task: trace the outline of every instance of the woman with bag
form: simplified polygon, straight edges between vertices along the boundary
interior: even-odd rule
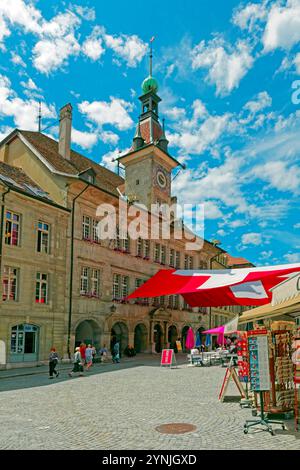
[[[80,352],[80,347],[76,347],[75,350],[75,352],[73,364],[73,368],[72,371],[68,374],[71,378],[73,375],[73,373],[79,372],[79,376],[83,376],[83,369],[82,360]]]
[[[49,379],[53,379],[53,372],[57,377],[59,376],[59,372],[55,370],[56,367],[58,363],[59,358],[58,357],[58,353],[57,353],[55,348],[53,346],[50,351],[49,358]]]

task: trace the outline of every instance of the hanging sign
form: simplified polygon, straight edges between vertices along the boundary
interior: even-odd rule
[[[174,364],[172,363],[176,364],[176,360],[173,349],[164,349],[162,350],[161,361],[161,366],[163,366],[167,365],[171,367]]]
[[[248,337],[249,359],[250,374],[250,378],[251,390],[256,392],[261,391],[267,391],[271,389],[269,366],[269,360],[268,341],[267,330],[252,330],[247,333]]]

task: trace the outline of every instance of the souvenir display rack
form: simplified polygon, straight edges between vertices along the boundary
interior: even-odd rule
[[[295,426],[295,430],[298,431],[300,430],[300,331],[296,331],[292,344],[293,352],[292,358],[294,366],[294,385],[295,389],[294,394],[294,408]]]
[[[279,413],[285,413],[294,410],[295,393],[294,380],[294,369],[292,359],[292,347],[294,322],[282,322],[276,321],[271,326],[271,330],[269,333],[270,369],[271,388],[268,406],[269,412],[274,414]]]
[[[271,388],[271,384],[269,368],[269,343],[268,332],[264,329],[259,330],[253,330],[247,332],[248,341],[250,378],[251,390],[259,393],[260,403],[260,415],[259,419],[253,420],[246,420],[244,427],[244,433],[247,434],[250,427],[257,426],[263,426],[263,429],[274,435],[274,433],[271,424],[278,424],[282,426],[282,430],[286,428],[282,421],[274,420],[270,420],[265,414],[265,406],[264,399]]]
[[[251,407],[251,400],[249,400],[249,392],[248,388],[249,378],[249,354],[247,336],[247,332],[239,332],[238,337],[237,347],[238,363],[238,375],[240,382],[245,383],[246,391],[246,398],[242,398],[240,404],[240,408],[247,408]]]

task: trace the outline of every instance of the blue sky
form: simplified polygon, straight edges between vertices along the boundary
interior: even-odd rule
[[[223,248],[235,256],[242,256],[259,265],[300,261],[300,219],[299,215],[300,93],[300,37],[300,0],[245,2],[229,0],[192,0],[152,1],[149,7],[145,2],[116,0],[112,2],[95,1],[59,2],[12,0],[0,3],[0,134],[4,138],[14,127],[37,130],[38,101],[42,100],[43,126],[48,134],[57,137],[57,110],[68,101],[73,104],[73,148],[114,170],[112,159],[130,146],[140,109],[138,99],[141,83],[148,73],[148,40],[154,35],[154,75],[159,83],[160,117],[165,117],[170,153],[186,163],[187,169],[178,175],[173,184],[173,193],[177,194],[180,202],[205,205],[205,239],[220,239]]]

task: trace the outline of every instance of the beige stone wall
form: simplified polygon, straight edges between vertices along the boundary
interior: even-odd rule
[[[5,341],[7,348],[7,356],[9,362],[11,328],[18,324],[27,323],[37,325],[40,329],[38,362],[47,360],[50,347],[55,346],[62,355],[64,346],[66,287],[66,236],[69,213],[49,205],[11,191],[5,198],[5,209],[13,211],[21,215],[21,234],[19,246],[10,246],[3,243],[3,254],[1,262],[1,275],[5,266],[17,267],[19,271],[18,282],[18,301],[2,301],[2,281],[0,287],[0,339]],[[47,273],[49,277],[49,301],[47,305],[35,303],[35,281],[37,272]],[[40,219],[50,225],[50,254],[37,253],[37,224]]]
[[[66,182],[65,178],[54,174],[42,163],[34,153],[29,150],[21,140],[17,138],[10,142],[9,145],[3,146],[0,150],[0,160],[12,165],[23,169],[28,176],[42,188],[51,195],[53,201],[60,205],[66,206],[67,194]]]

